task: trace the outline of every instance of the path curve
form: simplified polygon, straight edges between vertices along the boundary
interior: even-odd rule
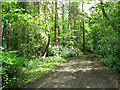
[[[64,63],[63,63],[57,68],[50,73],[41,77],[41,78],[34,83],[32,83],[26,86],[26,87],[31,88],[118,88],[118,81],[116,75],[108,69],[104,67],[97,63],[96,59],[95,59],[94,55],[81,55],[83,56],[79,56],[68,59],[68,61]]]

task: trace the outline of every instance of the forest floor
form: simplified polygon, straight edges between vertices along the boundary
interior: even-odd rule
[[[97,61],[94,55],[82,55],[80,56],[67,58],[69,59],[67,61],[63,63],[54,70],[51,72],[47,74],[42,76],[38,81],[37,79],[34,83],[30,83],[26,86],[24,87],[29,88],[118,88],[118,75],[114,73],[107,68],[97,63]]]

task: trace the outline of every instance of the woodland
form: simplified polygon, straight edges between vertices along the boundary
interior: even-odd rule
[[[45,1],[37,2],[1,2],[0,5],[2,8],[2,44],[1,48],[2,52],[2,60],[1,58],[2,66],[2,88],[4,89],[16,87],[19,88],[26,84],[35,80],[39,78],[43,75],[46,74],[58,66],[62,63],[68,58],[77,56],[90,54],[94,54],[97,59],[99,63],[111,69],[115,73],[120,73],[120,28],[119,30],[120,24],[120,1],[111,1],[113,2],[101,0],[97,3],[94,3],[89,9],[90,15],[85,10],[85,5],[89,5],[94,1],[90,0],[83,0],[80,2],[66,1],[54,0],[56,1],[51,1],[43,2]]]

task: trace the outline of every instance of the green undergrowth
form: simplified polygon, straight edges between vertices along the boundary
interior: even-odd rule
[[[59,65],[65,61],[66,61],[66,58],[81,55],[83,54],[82,51],[76,48],[72,48],[72,49],[64,47],[64,48],[61,46],[55,46],[57,47],[53,47],[51,48],[53,49],[49,50],[49,54],[51,54],[47,56],[49,57],[43,58],[45,59],[41,58],[36,58],[38,57],[30,59],[29,57],[29,59],[26,57],[22,57],[18,54],[16,53],[19,51],[12,51],[6,52],[2,52],[2,75],[3,73],[2,79],[3,89],[14,88],[19,88],[23,87],[32,82],[33,82],[41,77],[41,76],[50,72],[54,69]],[[84,57],[82,60],[82,62],[84,58],[85,61],[85,58]]]
[[[48,56],[60,56],[65,58],[72,57],[76,56],[83,55],[83,52],[78,48],[71,46],[68,47],[60,45],[55,46],[49,47],[48,52]]]
[[[24,68],[23,69],[25,78],[24,79],[24,84],[35,81],[35,80],[39,78],[43,75],[53,70],[54,69],[64,61],[65,61],[65,59],[61,57],[57,56],[53,56],[51,57],[47,57],[44,59],[40,58],[42,59],[30,60],[29,63],[28,67]]]
[[[17,57],[17,55],[6,52],[7,53],[3,52],[2,53],[2,75],[3,73],[2,78],[2,83],[3,87],[2,87],[3,89],[12,88],[20,88],[24,85],[30,82],[32,82],[39,78],[43,75],[53,70],[54,69],[64,61],[65,61],[65,59],[59,56],[55,56],[47,57],[44,59],[43,58],[33,59],[29,60],[24,57]]]
[[[115,57],[108,55],[110,56],[99,59],[98,63],[99,63],[109,68],[114,72],[116,73],[120,73],[120,62],[118,58],[119,57]]]

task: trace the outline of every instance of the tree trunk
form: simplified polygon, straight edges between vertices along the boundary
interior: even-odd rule
[[[60,37],[60,28],[58,24],[57,23],[58,28],[57,26],[58,30],[58,36]],[[58,20],[58,11],[57,13],[57,22]],[[60,38],[58,40],[60,44]]]
[[[40,41],[37,34],[35,25],[34,27],[35,35],[37,39],[37,40],[40,44]],[[35,19],[36,13],[35,15],[36,11],[36,3],[34,1],[34,19],[37,20]],[[34,22],[34,24],[35,24],[35,23]]]
[[[65,32],[64,29],[64,3],[63,5],[63,10],[62,14],[63,24],[63,34]]]
[[[84,23],[84,19],[82,20],[83,24],[83,51],[85,51],[85,30]],[[83,6],[83,2],[82,5],[82,12],[84,12]]]
[[[52,15],[54,12],[54,7],[52,6]],[[52,5],[54,4],[52,0]],[[52,17],[52,22],[53,20],[53,15]]]
[[[30,38],[30,55],[32,56],[33,52],[32,54],[32,38]],[[31,58],[32,58],[33,57],[31,57]]]
[[[54,44],[57,45],[57,0],[55,0],[55,37]]]
[[[29,52],[29,34],[27,33],[27,52],[26,50],[28,56]],[[30,31],[27,30],[28,33]]]
[[[41,3],[39,1],[38,3],[38,13],[40,16],[40,7]]]
[[[46,8],[45,9],[46,13],[45,11],[46,19],[47,26],[48,32],[48,42],[43,55],[43,60],[46,56],[47,52],[50,42],[50,32],[47,19],[47,1],[46,4]]]
[[[102,9],[102,12],[104,16],[107,20],[110,20],[106,13],[104,9],[104,6]],[[103,5],[103,4],[102,0],[100,0],[101,5]]]
[[[5,17],[4,28],[3,26],[2,38],[2,45],[4,48],[5,46],[4,47],[5,44],[6,39],[5,41],[6,37],[5,39],[6,33],[6,19]],[[1,23],[1,25],[2,25],[2,24]]]
[[[69,3],[69,31],[70,33],[71,25],[71,13],[70,2]]]
[[[71,32],[72,32],[72,18],[70,21],[70,26]],[[71,39],[72,39],[72,35],[73,33],[71,33]],[[70,17],[71,19],[71,16]]]
[[[8,26],[7,35],[7,43],[6,41],[7,45],[7,51],[9,51],[9,28]],[[9,20],[8,23],[9,25]]]
[[[47,2],[45,2],[45,20],[47,23]]]
[[[24,30],[25,28],[23,26],[22,35],[22,46],[23,52],[23,56],[25,56],[25,35],[23,34],[25,34]]]
[[[36,11],[36,2],[34,2],[34,17],[35,19]]]
[[[39,44],[40,44],[40,40],[38,36],[36,31],[36,27],[34,27],[35,35]],[[40,1],[38,4],[38,11],[40,15]],[[36,4],[34,2],[34,15],[36,11]],[[40,58],[42,54],[43,53],[40,53]]]
[[[65,33],[64,26],[64,4],[63,2],[62,11],[63,9],[62,13],[62,17],[63,25],[62,24],[63,33]],[[63,36],[63,41],[64,41],[64,37]],[[64,46],[64,42],[63,43]]]
[[[7,35],[7,22],[6,22],[6,18],[5,18],[5,23],[4,22],[3,33],[1,32],[2,33],[2,38],[1,38],[2,40],[1,43],[3,47],[7,46],[7,48],[9,48],[9,46],[7,45],[7,41],[8,39],[6,38],[6,35]],[[9,12],[10,9],[8,8],[8,11],[6,12],[6,15]],[[2,20],[2,14],[0,14],[0,16]],[[0,9],[2,9],[1,5],[0,5]],[[2,10],[0,10],[1,13],[2,13]],[[7,50],[5,49],[6,52],[8,49]],[[0,25],[2,25],[2,23]],[[0,3],[1,4],[1,2]],[[2,27],[2,26],[1,26]],[[2,31],[2,30],[1,31]]]
[[[14,42],[13,47],[14,45],[13,50],[18,50],[18,39],[17,41],[18,37],[17,39],[18,35],[19,32],[14,32],[14,29],[13,31],[14,33],[12,34],[14,34],[16,38],[14,38]]]
[[[50,42],[50,32],[49,27],[47,22],[48,35],[48,42],[46,48],[44,52],[43,57],[44,59],[46,56],[47,52]]]
[[[38,14],[40,15],[40,7],[41,3],[39,1],[38,3]],[[40,24],[38,25],[41,25],[40,20],[38,19]],[[41,18],[40,16],[38,17]]]
[[[1,19],[0,24],[0,46],[3,46],[2,41],[3,41],[2,36],[2,20],[1,20],[2,18],[2,14],[0,14],[0,21]],[[0,13],[2,13],[2,9],[1,11],[2,7],[0,4]],[[0,51],[1,53],[1,48]],[[1,1],[0,3],[1,5]]]
[[[74,30],[76,30],[76,20],[74,20]],[[76,40],[77,42],[77,38],[76,31],[74,31],[74,36],[76,36]]]
[[[68,32],[72,31],[71,30],[71,9],[70,4],[71,4],[69,0],[69,14],[68,18],[69,18],[68,24],[69,30]],[[68,36],[70,36],[69,34]],[[68,40],[69,42],[69,39]]]

